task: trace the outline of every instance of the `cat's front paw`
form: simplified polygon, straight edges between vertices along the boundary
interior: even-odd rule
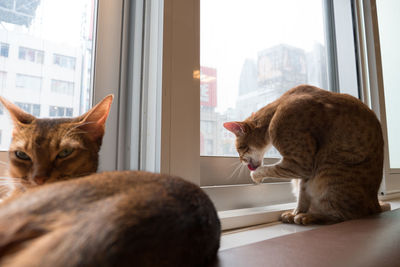
[[[295,216],[294,217],[294,223],[302,225],[308,225],[314,223],[315,219],[314,216],[308,213],[300,213]]]
[[[252,179],[255,184],[260,184],[262,181],[264,177],[263,176],[260,170],[261,170],[262,167],[260,167],[255,170],[250,172],[250,175]]]
[[[290,211],[289,211],[282,213],[280,217],[280,220],[284,223],[294,223],[294,220],[295,216],[294,212]]]

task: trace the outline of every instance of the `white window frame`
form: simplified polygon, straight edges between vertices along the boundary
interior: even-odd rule
[[[96,34],[94,63],[93,74],[93,90],[92,105],[97,103],[103,99],[107,94],[113,94],[114,98],[110,113],[106,123],[106,130],[102,146],[100,152],[99,167],[99,171],[115,170],[118,166],[119,155],[118,145],[119,141],[118,137],[120,132],[121,122],[119,118],[120,110],[124,107],[121,103],[120,96],[121,89],[125,85],[122,83],[125,74],[124,61],[126,50],[123,49],[126,42],[126,34],[125,34],[127,22],[126,9],[128,11],[129,1],[119,0],[107,1],[109,0],[98,0],[97,9]]]
[[[384,165],[383,182],[381,187],[380,194],[382,199],[390,199],[400,197],[400,169],[390,168],[389,161],[389,153],[386,114],[383,75],[381,58],[379,32],[376,5],[376,0],[356,0],[358,32],[359,32],[358,41],[358,46],[360,51],[361,71],[361,79],[365,94],[365,100],[380,118],[385,143],[384,156],[385,156]]]

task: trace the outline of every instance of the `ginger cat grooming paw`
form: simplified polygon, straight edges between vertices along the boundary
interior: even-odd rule
[[[0,101],[8,111],[14,124],[12,139],[9,150],[9,174],[13,179],[9,184],[22,191],[27,188],[49,183],[84,176],[96,172],[98,165],[98,155],[105,129],[105,123],[108,116],[113,97],[109,95],[86,113],[78,117],[72,118],[37,118],[25,112],[15,105],[4,98],[0,97]]]
[[[383,173],[383,155],[384,143],[380,124],[375,114],[367,106],[357,99],[349,95],[329,92],[310,85],[300,85],[288,91],[275,101],[264,107],[242,122],[227,122],[223,126],[236,135],[236,147],[242,163],[246,164],[251,171],[251,177],[255,183],[260,183],[265,178],[290,178],[299,179],[299,191],[297,207],[294,211],[282,214],[281,218],[283,222],[300,224],[323,223],[332,223],[356,218],[380,212],[381,208],[377,196]],[[272,144],[283,156],[279,163],[269,166],[262,166],[264,154]]]

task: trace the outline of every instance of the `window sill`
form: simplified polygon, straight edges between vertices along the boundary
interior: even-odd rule
[[[275,205],[271,205],[260,207],[249,208],[229,210],[223,211],[219,211],[218,214],[221,221],[222,230],[228,230],[242,228],[247,226],[251,226],[269,223],[278,221],[281,213],[295,208],[296,204],[295,202],[291,203],[281,204]]]
[[[322,227],[322,225],[317,225],[303,226],[299,225],[287,224],[277,221],[272,223],[255,226],[242,229],[234,230],[227,231],[222,233],[221,240],[220,251],[254,243],[273,238],[294,233],[305,231],[317,228]]]
[[[218,213],[220,217],[223,229],[223,233],[221,237],[221,242],[220,251],[258,242],[269,239],[294,233],[306,231],[317,228],[324,227],[324,225],[312,225],[306,226],[289,224],[285,224],[278,221],[279,216],[282,211],[293,209],[296,203],[287,203],[289,204],[284,204],[265,207],[220,212]],[[268,223],[260,224],[255,226],[235,229],[228,227],[233,224],[229,221],[235,219],[238,221],[249,221],[252,217],[254,222],[263,216],[265,222],[265,216],[276,219]],[[391,205],[391,210],[400,209],[400,198],[395,199],[387,200]]]

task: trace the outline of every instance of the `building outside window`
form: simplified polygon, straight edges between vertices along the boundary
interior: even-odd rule
[[[1,43],[0,50],[0,56],[3,57],[7,57],[8,59],[9,53],[9,44],[5,43]]]
[[[16,86],[17,88],[21,88],[35,90],[40,91],[40,90],[42,87],[42,78],[40,77],[22,74],[17,74],[16,77]]]
[[[76,62],[76,58],[74,57],[67,56],[63,55],[55,54],[53,56],[53,64],[65,68],[71,69],[75,69]]]
[[[49,116],[52,117],[72,117],[73,112],[73,108],[65,107],[54,106],[50,106],[49,109]]]
[[[40,116],[40,104],[25,103],[19,102],[15,102],[16,105],[28,113],[32,114],[32,115],[37,117]]]
[[[44,51],[34,49],[23,47],[19,47],[19,59],[28,61],[40,64],[43,64],[44,62]]]
[[[51,92],[55,93],[68,95],[72,96],[74,93],[74,83],[72,82],[57,80],[52,79],[51,82]]]
[[[12,102],[18,102],[28,112],[32,113],[36,116],[49,117],[49,106],[68,107],[63,116],[69,116],[82,114],[88,110],[93,103],[97,103],[99,99],[94,99],[93,91],[98,91],[102,86],[93,89],[94,67],[94,52],[98,21],[102,21],[106,16],[97,16],[97,0],[36,0],[34,1],[0,1],[9,3],[11,5],[1,5],[0,30],[0,58],[1,64],[0,71],[0,95]],[[0,150],[8,150],[11,138],[13,125],[5,111],[5,115],[0,117],[0,128],[3,132],[3,141],[0,146]],[[115,6],[119,3],[107,2],[105,9]],[[105,95],[99,92],[96,97],[101,98]],[[110,55],[110,53],[98,52],[104,55]],[[98,77],[108,77],[103,74]],[[109,88],[117,88],[116,85]],[[98,55],[97,60],[102,57]],[[72,114],[72,110],[77,114]]]

